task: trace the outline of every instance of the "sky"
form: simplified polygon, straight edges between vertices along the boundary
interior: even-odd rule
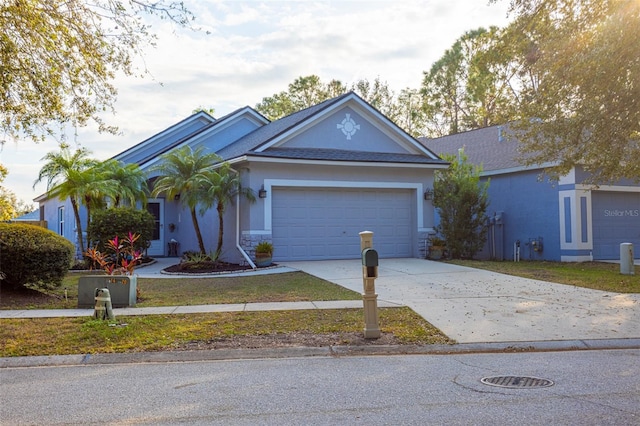
[[[493,25],[504,27],[508,21],[506,0],[488,4],[488,0],[411,0],[273,1],[185,0],[185,5],[197,17],[192,26],[202,28],[196,32],[159,21],[151,22],[158,37],[156,46],[146,48],[137,64],[147,68],[151,74],[143,78],[118,76],[114,83],[118,90],[115,115],[103,116],[108,124],[119,127],[119,135],[101,134],[92,126],[69,130],[66,141],[73,147],[80,146],[90,149],[93,159],[106,160],[187,117],[198,107],[214,108],[216,118],[242,107],[254,106],[264,98],[284,90],[298,77],[316,74],[326,83],[335,78],[347,86],[361,79],[373,80],[378,77],[397,93],[404,88],[419,88],[425,71],[466,31]],[[47,191],[45,183],[33,185],[43,164],[41,160],[46,153],[58,150],[58,141],[51,139],[38,144],[29,141],[9,142],[0,151],[0,162],[10,170],[3,185],[27,203]]]

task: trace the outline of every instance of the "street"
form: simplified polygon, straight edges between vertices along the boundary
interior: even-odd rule
[[[3,425],[85,425],[89,424],[134,425],[289,424],[382,424],[397,425],[516,424],[623,425],[640,424],[640,349],[615,350],[488,354],[323,357],[243,360],[9,368],[0,369],[0,420]],[[502,388],[481,383],[480,379],[491,376],[510,376],[543,378],[554,382],[550,387]]]

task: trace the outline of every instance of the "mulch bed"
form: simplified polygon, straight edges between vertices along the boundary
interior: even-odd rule
[[[211,262],[207,261],[205,262],[200,262],[196,263],[192,262],[186,263],[180,263],[168,267],[162,270],[169,273],[196,274],[213,273],[232,272],[252,270],[248,265],[243,265],[225,262]]]

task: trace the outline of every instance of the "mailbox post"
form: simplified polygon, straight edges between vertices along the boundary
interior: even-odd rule
[[[361,240],[361,244],[363,271],[363,288],[364,286],[363,300],[365,320],[364,337],[368,339],[372,339],[379,338],[381,334],[379,327],[377,305],[377,295],[375,292],[375,279],[378,275],[378,253],[372,248],[373,232],[369,231],[364,231],[359,233]]]

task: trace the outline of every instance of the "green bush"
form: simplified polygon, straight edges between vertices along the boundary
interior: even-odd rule
[[[154,222],[154,218],[152,214],[145,210],[140,210],[132,208],[127,208],[119,207],[96,211],[92,216],[92,220],[88,230],[92,240],[89,245],[96,247],[100,251],[105,251],[105,245],[108,240],[113,239],[116,235],[121,239],[126,238],[129,232],[141,234],[135,245],[136,250],[145,250],[148,246],[153,236]]]
[[[60,286],[64,277],[70,266],[75,248],[73,244],[64,238],[47,229],[32,225],[13,223],[0,223],[0,285],[16,288],[26,286],[46,289]]]

